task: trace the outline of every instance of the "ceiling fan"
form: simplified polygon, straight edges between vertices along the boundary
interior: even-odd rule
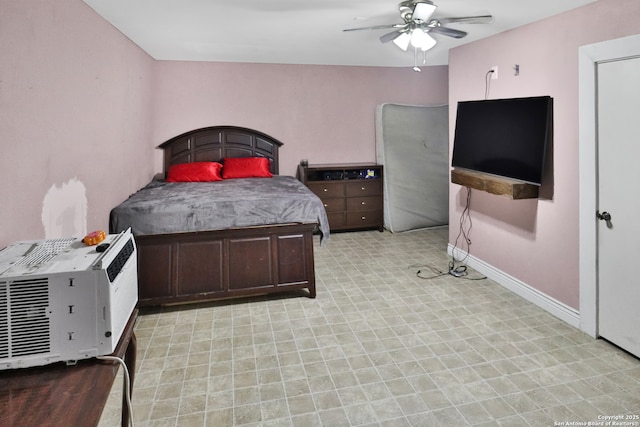
[[[407,0],[402,2],[398,6],[403,23],[356,28],[344,29],[343,31],[373,30],[394,28],[394,30],[381,36],[379,40],[383,43],[391,41],[403,50],[407,50],[410,44],[416,48],[425,51],[435,46],[436,40],[428,34],[436,34],[456,38],[466,37],[467,32],[444,26],[448,24],[484,24],[493,22],[493,16],[488,14],[483,15],[434,19],[431,18],[437,7],[431,0]]]

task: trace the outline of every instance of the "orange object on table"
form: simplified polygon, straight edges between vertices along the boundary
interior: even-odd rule
[[[106,234],[105,231],[101,230],[97,230],[88,234],[84,237],[82,241],[87,245],[90,246],[96,245],[101,242],[106,238]]]

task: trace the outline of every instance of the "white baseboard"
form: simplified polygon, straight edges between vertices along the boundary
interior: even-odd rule
[[[455,248],[455,259],[462,259],[466,256],[466,264],[507,289],[578,329],[580,329],[580,316],[578,311],[555,299],[483,261],[465,253],[458,248]],[[453,245],[448,244],[447,252],[451,256],[454,249]]]

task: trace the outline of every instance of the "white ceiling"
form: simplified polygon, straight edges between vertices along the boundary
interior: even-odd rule
[[[403,52],[392,43],[381,44],[378,37],[394,29],[346,32],[341,31],[346,28],[402,23],[398,9],[398,1],[390,0],[92,0],[83,1],[154,58],[160,60],[177,60],[266,63],[404,67],[414,65],[414,50]],[[433,0],[438,7],[433,18],[467,16],[491,13],[495,19],[492,24],[457,24],[448,26],[469,32],[465,38],[455,39],[435,34],[438,44],[426,54],[426,65],[448,64],[448,49],[557,14],[597,0]]]

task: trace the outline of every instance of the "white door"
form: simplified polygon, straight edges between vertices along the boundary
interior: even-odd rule
[[[640,276],[637,267],[640,257],[640,181],[640,57],[601,63],[597,64],[598,152],[598,210],[602,216],[598,226],[598,329],[599,335],[640,358]]]

